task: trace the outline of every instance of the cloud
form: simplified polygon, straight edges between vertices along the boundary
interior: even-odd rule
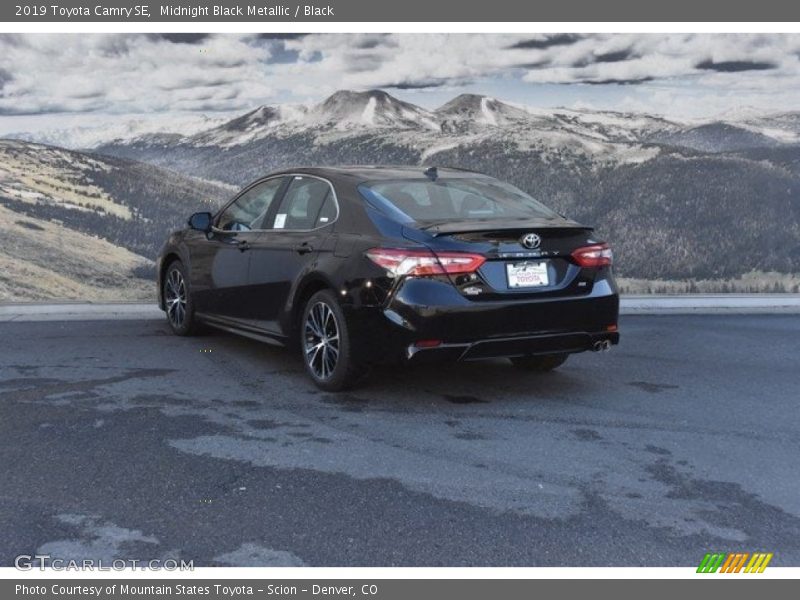
[[[743,81],[735,74],[746,67],[748,71],[765,70],[764,66],[787,76],[786,85],[795,85],[799,72],[797,54],[800,50],[800,35],[732,34],[599,34],[511,35],[485,34],[426,34],[344,35],[312,34],[286,44],[298,52],[299,62],[275,73],[276,77],[304,90],[303,94],[313,94],[312,86],[318,90],[346,87],[365,89],[393,81],[420,87],[431,81],[472,81],[487,77],[517,78],[531,84],[594,84],[617,85],[639,83],[680,81],[702,84],[711,83],[710,77],[719,74],[729,77],[727,81],[715,80],[714,85],[739,85]],[[749,77],[745,85],[763,89],[775,82]],[[319,57],[314,68],[302,62],[313,54]]]
[[[716,62],[712,60],[708,59],[696,65],[698,69],[730,73],[755,70],[766,70],[776,68],[776,65],[770,62],[758,62],[746,60],[735,60]]]
[[[254,36],[258,39],[267,40],[286,40],[299,39],[309,34],[306,33],[283,33],[268,32],[264,33],[259,33]]]
[[[156,33],[147,35],[152,39],[162,39],[172,43],[195,44],[203,43],[205,41],[210,37],[210,34],[198,33]]]
[[[367,50],[382,47],[393,48],[398,46],[396,40],[389,34],[368,34],[357,39],[354,44],[354,48],[358,50]]]
[[[636,57],[635,53],[629,49],[621,49],[623,50],[610,51],[594,55],[594,62],[603,63],[610,63],[628,60]]]
[[[550,48],[556,46],[570,45],[581,39],[582,36],[575,34],[558,34],[554,35],[547,35],[519,41],[511,45],[510,48],[515,49],[535,49],[540,50]]]
[[[395,81],[380,85],[375,87],[382,88],[390,88],[402,90],[419,90],[443,87],[449,83],[447,80],[429,80],[427,81],[401,82]]]
[[[264,76],[264,65],[271,57],[270,48],[248,42],[243,36],[194,34],[106,35],[33,34],[0,37],[0,55],[3,67],[11,76],[0,91],[0,114],[30,114],[54,112],[94,112],[141,113],[202,110],[230,110],[248,107],[271,97],[273,89],[270,79]]]
[[[617,34],[596,34],[586,36],[558,52],[552,48],[535,53],[539,63],[523,71],[522,80],[532,84],[554,84],[637,85],[650,88],[654,86],[675,86],[686,90],[689,86],[703,89],[708,96],[731,89],[763,94],[797,89],[800,84],[800,63],[796,54],[800,45],[800,35],[732,34]]]
[[[529,87],[531,99],[542,86],[601,88],[637,88],[637,103],[666,86],[679,90],[699,89],[708,97],[739,93],[787,98],[800,87],[800,36],[793,34],[540,34],[203,34],[164,33],[158,34],[8,34],[0,35],[0,114],[30,114],[64,112],[150,113],[176,111],[239,111],[270,102],[318,100],[339,89],[387,88],[427,95],[490,81],[495,89],[502,84]]]
[[[583,83],[593,85],[635,85],[653,81],[653,77],[639,77],[641,78],[625,79],[596,79],[594,80],[588,79],[582,82]]]

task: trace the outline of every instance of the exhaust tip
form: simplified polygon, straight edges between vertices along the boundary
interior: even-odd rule
[[[596,352],[607,351],[611,350],[611,344],[610,340],[601,340],[593,343],[592,350]]]

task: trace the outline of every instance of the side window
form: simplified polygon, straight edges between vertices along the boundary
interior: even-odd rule
[[[255,185],[241,195],[223,212],[218,221],[217,227],[224,230],[235,231],[246,231],[264,228],[263,221],[275,197],[285,178],[277,177]]]
[[[273,225],[273,229],[302,230],[308,230],[325,225],[333,220],[336,215],[336,209],[329,184],[325,181],[316,178],[295,176],[285,194],[275,217]]]

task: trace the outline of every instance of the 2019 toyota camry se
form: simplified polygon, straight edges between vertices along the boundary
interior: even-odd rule
[[[561,216],[520,190],[491,177],[463,170],[414,167],[328,167],[295,169],[273,173],[247,186],[214,215],[204,212],[191,215],[187,228],[170,235],[158,258],[159,304],[175,334],[192,335],[203,324],[274,343],[299,346],[307,373],[320,388],[336,391],[355,383],[371,364],[390,361],[465,360],[506,357],[521,368],[544,371],[559,367],[571,353],[608,348],[618,342],[618,293],[611,269],[612,254],[608,245],[594,236],[592,229]]]

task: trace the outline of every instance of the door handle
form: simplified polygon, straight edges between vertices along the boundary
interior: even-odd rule
[[[304,242],[295,246],[294,249],[298,254],[305,254],[309,253],[313,251],[313,247],[307,242]]]
[[[242,241],[237,242],[237,246],[240,251],[242,252],[246,251],[250,249],[250,245],[248,241],[244,240],[240,240]]]

